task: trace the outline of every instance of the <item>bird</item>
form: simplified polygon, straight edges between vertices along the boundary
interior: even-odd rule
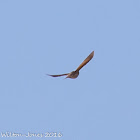
[[[94,55],[94,51],[92,51],[86,59],[80,64],[76,70],[69,73],[61,74],[57,75],[53,75],[47,74],[48,76],[55,77],[66,76],[66,78],[69,78],[74,79],[78,77],[80,69],[86,65],[93,57]]]

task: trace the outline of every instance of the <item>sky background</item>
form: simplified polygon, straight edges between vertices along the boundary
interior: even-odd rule
[[[30,0],[0,0],[0,91],[0,139],[28,140],[29,139],[34,140],[38,139],[45,140],[126,140],[140,140],[140,0],[118,0],[114,1],[110,0]],[[56,78],[47,76],[46,73],[51,74],[58,74],[67,73],[75,70],[78,66],[94,49],[95,53],[94,57],[80,72],[78,79],[68,79],[64,80],[64,77]],[[51,132],[62,133],[62,137],[41,138],[31,137],[3,138],[1,134],[8,132],[25,134],[32,133],[44,133]]]

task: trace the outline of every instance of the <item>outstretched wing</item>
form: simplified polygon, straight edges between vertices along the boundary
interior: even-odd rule
[[[65,74],[56,75],[52,75],[46,74],[53,77],[58,77],[68,75],[69,73]]]
[[[94,55],[94,51],[92,52],[91,53],[79,66],[76,70],[77,71],[78,71],[84,66],[92,59]]]

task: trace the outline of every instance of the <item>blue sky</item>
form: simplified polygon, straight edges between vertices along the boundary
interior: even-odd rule
[[[43,140],[48,139],[52,140],[56,139],[67,140],[119,140],[136,140],[140,139],[140,86],[139,88],[140,80],[140,1],[136,0],[119,0],[115,1],[107,0],[101,0],[97,1],[89,0],[73,0],[69,1],[63,0],[35,0],[25,1],[11,0],[1,0],[0,3],[0,68],[0,109],[1,113],[0,118],[0,139],[9,139],[11,138],[2,138],[1,134],[7,132],[27,134],[28,132],[37,134],[51,132],[62,133],[62,137],[41,138],[31,137],[17,137],[12,139],[41,139]],[[69,79],[63,80],[65,77],[53,78],[45,75],[46,73],[53,74],[58,74],[70,72],[76,69],[79,65],[94,49],[95,55],[93,59],[80,71],[80,76],[76,79]]]

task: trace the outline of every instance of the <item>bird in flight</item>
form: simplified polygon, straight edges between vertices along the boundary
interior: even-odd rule
[[[53,77],[60,77],[60,76],[66,76],[66,78],[71,78],[74,79],[77,78],[79,74],[79,72],[82,67],[85,66],[93,57],[94,56],[94,51],[91,52],[90,55],[80,64],[76,70],[69,73],[66,73],[66,74],[60,74],[60,75],[49,75],[49,74],[46,74]],[[67,76],[66,75],[67,75]]]

